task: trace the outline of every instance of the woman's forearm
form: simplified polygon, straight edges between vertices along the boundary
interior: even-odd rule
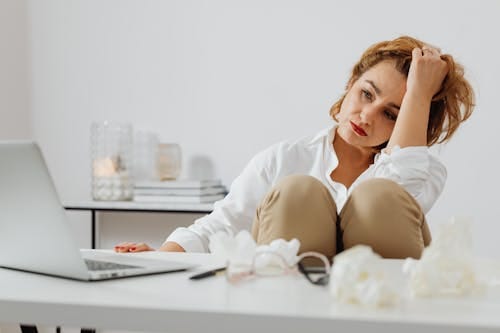
[[[178,243],[172,242],[166,242],[158,249],[159,251],[172,252],[186,252],[184,248],[181,247]]]
[[[403,98],[398,117],[387,147],[389,151],[396,146],[404,147],[415,146],[427,146],[427,130],[429,119],[431,101],[433,97],[439,90],[448,71],[447,63],[441,59],[439,50],[428,47],[412,49],[412,59],[407,80],[407,90]]]
[[[393,147],[398,146],[402,148],[413,146],[426,146],[427,142],[427,131],[431,101],[431,97],[426,96],[417,92],[411,91],[407,91],[403,100],[393,132],[388,143],[387,148],[390,151]]]

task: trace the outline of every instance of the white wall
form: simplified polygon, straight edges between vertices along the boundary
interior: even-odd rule
[[[46,0],[29,2],[31,89],[30,93],[34,137],[41,143],[63,200],[79,200],[89,198],[89,126],[91,121],[104,119],[129,121],[138,129],[158,132],[162,140],[180,142],[184,150],[185,166],[197,157],[207,157],[213,162],[215,174],[229,185],[254,153],[279,140],[309,134],[330,125],[328,109],[341,93],[352,65],[366,47],[375,42],[407,34],[423,39],[451,53],[466,66],[468,76],[476,89],[478,100],[476,112],[441,153],[449,171],[448,185],[429,217],[434,225],[455,214],[472,216],[475,221],[474,235],[479,253],[500,252],[495,237],[500,233],[496,189],[500,186],[497,125],[500,121],[497,87],[500,75],[498,38],[500,1],[435,1],[403,2],[396,0],[366,1],[337,1],[259,0],[255,1],[205,0],[137,1],[127,0]]]
[[[29,108],[28,61],[28,46],[27,35],[28,31],[27,12],[27,2],[24,0],[1,0],[0,3],[0,140],[17,139],[29,139],[31,135],[30,131]]]

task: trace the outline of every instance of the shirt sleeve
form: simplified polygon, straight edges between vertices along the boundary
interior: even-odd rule
[[[165,240],[176,242],[188,252],[209,252],[209,237],[219,231],[222,231],[233,235],[242,229],[250,230],[254,219],[257,206],[269,190],[271,186],[271,179],[269,175],[272,171],[274,161],[273,157],[275,152],[273,146],[255,156],[247,165],[239,176],[234,181],[227,196],[223,199],[215,203],[213,212],[196,220],[192,225],[186,228],[178,228]]]
[[[446,168],[436,157],[430,154],[428,147],[422,146],[417,147],[393,148],[390,154],[383,151],[379,154],[375,160],[374,167],[374,177],[386,178],[394,181],[399,184],[416,199],[425,214],[428,213],[443,190],[447,176]]]

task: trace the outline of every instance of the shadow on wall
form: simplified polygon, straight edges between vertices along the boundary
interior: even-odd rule
[[[193,155],[189,160],[187,167],[187,177],[190,179],[202,180],[205,179],[215,179],[215,168],[212,160],[208,156],[202,155]]]

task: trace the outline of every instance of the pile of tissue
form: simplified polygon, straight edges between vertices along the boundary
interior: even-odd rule
[[[433,241],[424,251],[420,260],[407,259],[403,266],[403,271],[386,271],[387,266],[383,264],[383,259],[368,246],[358,245],[335,256],[331,272],[329,291],[336,300],[343,303],[352,303],[375,307],[397,305],[408,293],[415,297],[428,297],[446,295],[464,295],[481,289],[486,284],[479,277],[479,271],[475,265],[479,261],[472,257],[472,244],[469,220],[464,218],[453,218],[447,223],[443,224],[436,234]],[[242,231],[234,237],[224,233],[217,233],[210,238],[209,248],[212,253],[223,258],[234,267],[242,267],[247,270],[252,264],[256,254],[262,251],[276,253],[285,259],[289,266],[295,265],[300,244],[296,238],[288,242],[282,239],[277,239],[268,245],[258,246],[247,231]],[[500,284],[500,278],[499,274],[492,280],[490,272],[489,284]],[[405,279],[403,287],[394,282],[401,277]]]
[[[391,277],[384,272],[381,263],[382,258],[378,254],[374,253],[369,246],[362,245],[358,245],[335,256],[330,279],[330,291],[336,300],[343,303],[351,303],[365,305],[371,307],[390,306],[398,303],[400,299],[398,292],[394,289]]]
[[[239,267],[242,269],[248,269],[253,263],[255,255],[259,253],[273,253],[277,254],[283,258],[289,266],[295,265],[297,261],[297,254],[300,247],[300,242],[295,238],[289,241],[282,239],[273,240],[269,245],[257,245],[248,231],[242,230],[234,237],[223,232],[218,232],[210,237],[209,246],[209,251],[219,258],[231,263],[231,267]],[[271,255],[266,258],[266,256],[259,256],[258,265],[265,266],[273,265],[271,261],[277,258]]]
[[[421,259],[417,260],[409,258],[403,263],[403,272],[406,276],[404,287],[398,290],[394,289],[393,281],[397,280],[396,272],[384,271],[384,266],[381,262],[382,258],[373,252],[370,247],[358,245],[335,256],[330,283],[330,291],[336,300],[345,303],[355,303],[375,307],[393,305],[397,304],[408,294],[414,297],[429,297],[447,295],[465,295],[478,290],[482,288],[475,265],[476,260],[472,257],[472,243],[469,220],[465,218],[453,218],[447,223],[443,224],[430,245],[424,249]]]
[[[403,267],[403,271],[409,275],[409,287],[410,291],[413,296],[424,297],[443,295],[462,295],[469,294],[480,289],[480,285],[474,263],[475,263],[472,254],[472,243],[469,220],[465,218],[457,218],[453,217],[448,223],[441,226],[430,246],[424,249],[421,260],[407,259]]]

